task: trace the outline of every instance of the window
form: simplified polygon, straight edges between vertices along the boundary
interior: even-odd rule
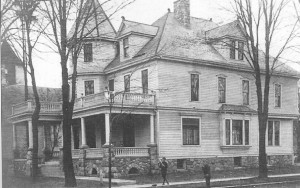
[[[243,104],[245,105],[249,105],[249,81],[247,80],[243,80],[242,83],[243,100]]]
[[[123,45],[124,57],[128,57],[129,55],[128,56],[129,43],[128,38],[124,38],[123,41]]]
[[[234,166],[239,167],[243,166],[242,165],[242,158],[240,157],[234,157]]]
[[[92,47],[92,43],[87,43],[89,44],[84,44],[84,62],[91,62],[93,60]]]
[[[85,96],[92,94],[94,94],[94,81],[93,80],[91,81],[86,81],[84,82],[85,86]]]
[[[177,169],[185,169],[185,159],[177,159]]]
[[[231,41],[230,42],[230,47],[229,45],[230,49],[230,59],[235,59],[235,41],[233,40]]]
[[[191,101],[199,101],[199,75],[197,74],[191,74]]]
[[[281,107],[281,85],[277,84],[275,84],[275,107]]]
[[[143,94],[148,94],[148,70],[144,70],[141,72],[142,76],[142,86]]]
[[[238,120],[226,119],[225,122],[225,144],[228,145],[249,145],[249,120]]]
[[[238,42],[238,58],[239,60],[243,60],[243,55],[244,57],[243,53],[244,55],[244,42]]]
[[[225,103],[226,101],[226,79],[222,77],[218,77],[218,93],[219,103]]]
[[[199,128],[200,122],[199,118],[182,118],[182,131],[183,145],[199,145],[200,141],[199,136]]]
[[[279,146],[280,144],[280,121],[268,121],[267,138],[268,142],[268,146]]]
[[[109,91],[114,91],[114,79],[110,79],[112,80],[109,80]]]
[[[125,75],[124,78],[124,91],[126,92],[130,92],[130,75]]]

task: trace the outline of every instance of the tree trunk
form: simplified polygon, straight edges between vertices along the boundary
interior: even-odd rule
[[[266,125],[267,121],[265,116],[266,115],[262,114],[260,115],[259,116],[259,178],[267,178],[268,176],[267,162],[266,149],[265,142],[266,144]]]
[[[35,77],[35,72],[32,60],[32,52],[33,48],[31,44],[30,31],[30,27],[31,21],[30,19],[26,19],[26,28],[27,36],[28,56],[28,64],[30,68],[30,74],[32,82],[32,86],[34,95],[35,103],[35,107],[34,111],[32,115],[32,131],[33,141],[32,160],[32,174],[33,179],[37,177],[38,173],[38,125],[39,121],[40,105],[39,95],[38,95]]]

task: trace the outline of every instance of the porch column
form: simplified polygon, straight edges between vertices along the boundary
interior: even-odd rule
[[[109,145],[109,141],[110,135],[111,134],[110,131],[110,114],[105,114],[105,129],[106,141],[105,145]]]
[[[86,136],[85,121],[83,117],[81,119],[81,132],[82,140],[82,144],[81,148],[88,148],[87,144],[86,143]]]
[[[16,124],[13,124],[13,150],[17,149],[16,148],[16,141],[17,143],[16,136]]]
[[[150,144],[155,144],[154,139],[154,133],[155,135],[154,130],[154,115],[150,115]]]
[[[33,139],[32,126],[32,122],[30,119],[28,122],[28,132],[29,140],[28,138],[29,142],[29,149],[32,149],[33,147]]]

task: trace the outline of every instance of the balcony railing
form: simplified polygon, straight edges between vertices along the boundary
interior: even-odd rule
[[[149,148],[145,147],[146,148],[136,147],[115,147],[114,149],[114,153],[116,157],[132,156],[135,157],[148,157],[149,155]]]
[[[155,102],[155,95],[153,94],[128,93],[127,93],[117,93],[113,95],[112,96],[112,100],[114,105],[125,106],[144,106],[142,105],[154,106]],[[97,105],[108,105],[108,100],[105,98],[104,93],[99,93],[91,95],[79,98],[75,100],[74,109],[78,109],[86,107],[89,107]],[[12,115],[15,115],[20,114],[26,112],[33,112],[35,108],[35,104],[33,100],[28,100],[28,101],[17,104],[12,106]],[[41,104],[41,108],[40,112],[60,112],[62,109],[62,102],[40,102]]]
[[[125,93],[121,92],[123,93],[115,93],[114,95],[110,95],[114,105],[132,105],[136,106],[141,105],[154,105],[155,101],[155,96],[154,94],[150,94],[130,93]],[[108,104],[108,100],[105,98],[104,93],[98,93],[76,99],[74,106],[74,109],[79,109],[84,107],[88,107],[96,105],[103,104],[103,105]]]
[[[14,115],[26,112],[33,112],[35,108],[35,104],[34,101],[30,100],[28,100],[28,101],[17,104],[12,106],[12,115]],[[62,103],[60,102],[40,102],[41,106],[40,112],[60,112],[62,109]]]

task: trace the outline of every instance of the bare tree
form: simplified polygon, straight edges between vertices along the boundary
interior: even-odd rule
[[[39,96],[37,89],[35,74],[35,71],[33,63],[33,51],[38,40],[41,35],[43,28],[46,28],[47,26],[39,24],[44,22],[42,20],[39,23],[37,17],[34,15],[39,5],[39,1],[34,0],[28,1],[17,0],[13,3],[16,8],[16,14],[21,18],[22,22],[22,27],[24,22],[25,31],[24,32],[26,35],[26,44],[28,51],[26,55],[28,58],[28,62],[29,70],[28,72],[31,78],[32,86],[33,89],[35,109],[32,115],[32,136],[33,141],[32,152],[32,168],[31,175],[34,179],[38,174],[38,133],[39,115],[41,106]],[[35,32],[39,30],[41,32]],[[27,68],[25,73],[27,74]],[[23,28],[22,31],[23,33]]]
[[[278,61],[283,52],[287,49],[289,44],[295,36],[296,23],[292,26],[290,31],[282,45],[274,57],[271,57],[270,50],[274,43],[274,35],[277,34],[278,27],[281,23],[282,13],[289,2],[288,0],[279,1],[269,0],[260,0],[256,1],[244,0],[234,0],[234,11],[237,15],[241,26],[244,32],[244,36],[246,40],[245,58],[253,70],[253,74],[255,79],[257,98],[258,105],[257,112],[258,110],[259,132],[259,177],[264,178],[268,176],[267,169],[266,149],[265,142],[265,136],[268,118],[270,80],[276,68],[283,65]],[[260,50],[262,47],[263,53]]]
[[[102,20],[92,28],[89,28],[88,32],[85,31],[90,19],[95,17],[95,12],[93,4],[95,4],[95,0],[90,1],[82,0],[70,1],[72,0],[62,0],[60,1],[50,0],[45,7],[45,13],[51,24],[52,32],[48,37],[56,46],[61,58],[62,80],[62,95],[63,103],[62,107],[63,115],[63,162],[65,177],[65,186],[72,187],[76,187],[76,182],[72,160],[71,147],[71,126],[75,97],[77,70],[77,62],[79,53],[81,52],[82,46],[89,34],[98,28],[104,20]],[[71,53],[73,67],[71,79],[71,87],[69,85],[68,68],[67,63],[69,56]],[[67,31],[67,23],[74,23],[73,33],[68,40]],[[114,13],[134,1],[135,0],[125,0],[116,9]],[[107,3],[112,0],[106,0],[101,4]],[[69,94],[71,88],[71,97]],[[108,20],[108,17],[104,18]]]

